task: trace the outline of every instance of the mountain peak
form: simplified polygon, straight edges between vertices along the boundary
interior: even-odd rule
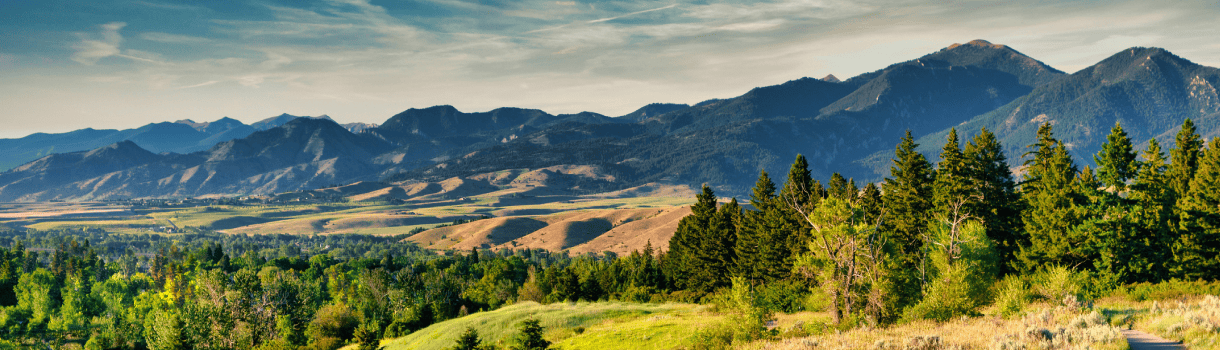
[[[999,49],[1003,49],[1008,47],[1004,45],[993,44],[986,40],[981,39],[977,39],[966,43],[967,44],[958,44],[956,43],[949,46],[948,49],[954,49],[965,46],[970,47],[984,48]]]
[[[828,82],[833,82],[837,83],[842,81],[834,75],[832,74],[828,74],[828,75],[820,79],[820,80]]]

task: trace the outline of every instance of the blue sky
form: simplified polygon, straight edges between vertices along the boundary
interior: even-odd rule
[[[227,116],[249,122],[280,114],[329,115],[341,122],[381,122],[402,110],[449,103],[464,111],[484,111],[503,106],[535,108],[553,113],[596,112],[617,117],[651,102],[690,103],[739,95],[754,87],[831,74],[845,78],[933,52],[951,44],[983,39],[1012,47],[1061,70],[1073,72],[1130,46],[1159,46],[1203,65],[1220,66],[1220,5],[1215,1],[1150,2],[1146,1],[850,1],[825,0],[721,1],[500,1],[428,0],[406,1],[329,0],[320,1],[0,0],[0,137],[18,137],[34,132],[60,132],[82,128],[130,128],[152,122],[192,119],[205,122]]]

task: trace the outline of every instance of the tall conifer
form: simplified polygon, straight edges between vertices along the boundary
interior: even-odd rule
[[[708,223],[695,255],[697,263],[693,268],[693,279],[699,290],[703,292],[710,292],[718,288],[730,285],[731,270],[735,267],[735,249],[737,234],[737,227],[741,220],[741,208],[735,198],[728,203],[721,206]]]
[[[1119,123],[1116,122],[1101,149],[1094,159],[1098,166],[1097,177],[1104,186],[1113,193],[1120,194],[1125,191],[1127,181],[1135,176],[1138,170],[1138,164],[1135,151],[1130,139]]]
[[[921,271],[925,271],[923,248],[928,226],[928,213],[931,208],[933,173],[932,165],[917,150],[909,129],[896,147],[890,177],[885,179],[883,198],[886,219],[884,223],[899,252],[899,258],[893,261],[893,268],[900,269],[895,275],[896,303],[900,307],[914,303],[921,295],[925,279]]]
[[[760,174],[750,198],[750,204],[754,207],[755,211],[745,211],[737,231],[737,239],[734,247],[736,258],[736,263],[732,274],[745,278],[750,281],[755,282],[762,280],[762,273],[759,268],[763,258],[760,254],[760,246],[768,243],[761,238],[769,234],[770,227],[765,219],[765,212],[775,210],[775,186],[764,169]]]
[[[672,282],[676,287],[684,289],[692,287],[691,280],[696,264],[696,254],[711,222],[716,213],[717,205],[717,199],[713,191],[706,184],[702,187],[702,191],[697,197],[697,202],[691,206],[692,213],[680,220],[674,236],[670,239],[669,250],[665,257],[664,264],[667,271],[666,275],[672,278]]]
[[[783,202],[773,215],[768,212],[766,221],[774,228],[764,241],[770,242],[768,249],[764,249],[765,255],[763,267],[770,279],[783,279],[791,274],[792,260],[807,249],[811,227],[800,212],[810,212],[818,203],[824,194],[825,190],[820,183],[811,177],[806,158],[798,154],[789,172],[787,180],[783,187],[777,200]]]
[[[934,216],[943,219],[956,215],[975,216],[969,212],[971,208],[978,200],[974,193],[975,187],[969,173],[968,165],[960,148],[956,129],[951,129],[946,143],[942,149],[940,163],[938,163],[933,186],[933,198]],[[960,211],[958,214],[953,211]]]
[[[1202,151],[1198,160],[1198,167],[1185,198],[1181,201],[1183,212],[1181,225],[1182,229],[1173,246],[1174,259],[1171,270],[1173,276],[1188,279],[1197,279],[1202,278],[1213,279],[1220,274],[1220,138],[1213,138]]]
[[[1071,266],[1083,258],[1074,252],[1084,242],[1069,234],[1080,222],[1078,203],[1080,194],[1075,191],[1079,184],[1076,178],[1077,170],[1065,147],[1058,140],[1054,139],[1050,124],[1042,124],[1038,131],[1039,141],[1031,146],[1033,158],[1028,161],[1026,178],[1022,185],[1022,191],[1029,206],[1023,213],[1022,218],[1028,234],[1029,246],[1023,248],[1018,255],[1025,270],[1031,270],[1055,264],[1065,264]],[[1090,170],[1084,181],[1091,181],[1092,175]]]
[[[1189,191],[1190,184],[1199,166],[1199,157],[1203,144],[1192,120],[1188,118],[1184,120],[1183,124],[1175,137],[1174,147],[1170,151],[1170,162],[1166,171],[1166,180],[1173,191],[1175,201],[1186,196]]]
[[[966,145],[963,153],[978,202],[972,204],[969,212],[981,221],[988,237],[994,241],[994,248],[1000,256],[1000,272],[1004,274],[1015,272],[1015,254],[1019,246],[1028,244],[1023,233],[1023,223],[1021,218],[1022,202],[1006,157],[1002,150],[1002,146],[993,133],[984,128]]]

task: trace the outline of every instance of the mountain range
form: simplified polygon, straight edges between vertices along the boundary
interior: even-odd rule
[[[803,78],[752,90],[734,98],[714,99],[693,105],[656,103],[616,118],[590,112],[554,115],[534,109],[501,108],[486,112],[464,113],[449,105],[406,110],[379,124],[337,124],[328,118],[298,118],[285,115],[248,126],[228,118],[209,123],[187,121],[153,124],[132,130],[81,130],[64,134],[37,134],[14,140],[0,140],[3,162],[21,165],[0,174],[0,201],[78,200],[280,193],[364,181],[405,184],[485,177],[489,174],[564,166],[586,166],[599,172],[584,177],[599,180],[566,182],[560,191],[612,191],[653,183],[684,185],[694,188],[705,183],[726,195],[745,196],[762,169],[780,181],[797,153],[807,156],[813,177],[825,180],[834,171],[861,181],[875,181],[888,174],[890,156],[900,137],[909,130],[933,162],[950,127],[969,137],[984,126],[998,134],[1014,166],[1040,124],[1050,122],[1080,162],[1088,163],[1116,121],[1138,142],[1157,137],[1167,148],[1183,119],[1192,117],[1205,137],[1218,133],[1220,102],[1215,86],[1220,83],[1220,69],[1202,66],[1157,48],[1130,48],[1070,75],[1006,46],[975,40],[844,80],[830,75],[823,79]]]

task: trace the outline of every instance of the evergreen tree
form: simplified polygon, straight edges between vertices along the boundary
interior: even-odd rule
[[[1054,139],[1050,124],[1042,124],[1038,132],[1038,143],[1031,145],[1033,158],[1027,161],[1027,175],[1021,189],[1029,206],[1023,213],[1022,218],[1028,235],[1029,246],[1023,247],[1018,255],[1023,269],[1027,271],[1055,264],[1075,266],[1088,259],[1080,253],[1084,240],[1070,233],[1080,222],[1079,208],[1080,196],[1076,190],[1080,184],[1076,180],[1077,170],[1065,147],[1058,140]],[[1090,170],[1087,177],[1079,182],[1086,182],[1092,175]]]
[[[762,281],[764,275],[761,267],[765,258],[761,254],[763,246],[771,243],[763,241],[763,237],[770,236],[771,227],[766,220],[765,214],[769,211],[776,211],[775,186],[766,171],[762,171],[751,194],[750,203],[757,211],[746,211],[737,229],[737,236],[734,251],[736,259],[735,267],[733,274],[744,278],[752,282]]]
[[[1019,246],[1028,244],[1023,235],[1023,223],[1021,218],[1022,202],[1001,145],[993,133],[984,128],[965,147],[963,154],[965,159],[977,201],[971,204],[968,212],[980,220],[988,237],[994,241],[994,250],[1000,255],[999,272],[1003,274],[1015,272],[1015,254]]]
[[[885,181],[883,197],[886,228],[891,234],[900,254],[895,267],[905,269],[897,274],[896,286],[899,297],[898,306],[910,305],[919,298],[924,282],[922,274],[924,259],[922,252],[925,241],[924,237],[928,226],[927,212],[931,209],[933,170],[931,165],[922,154],[916,151],[917,146],[909,130],[896,147],[891,174]]]
[[[1183,211],[1181,224],[1182,229],[1173,246],[1174,257],[1171,272],[1174,276],[1186,279],[1213,278],[1220,275],[1220,138],[1213,138],[1202,152],[1198,160],[1198,168],[1189,186],[1189,190],[1181,202]]]
[[[714,216],[716,215],[717,199],[714,192],[705,184],[697,198],[697,202],[691,206],[692,213],[680,220],[678,227],[670,242],[669,252],[665,256],[665,268],[666,274],[678,289],[686,289],[691,287],[691,279],[698,263],[696,255]]]
[[[736,262],[734,248],[736,244],[737,232],[736,226],[741,222],[741,208],[735,198],[728,203],[720,207],[706,228],[695,256],[698,263],[693,269],[693,278],[696,289],[709,294],[717,288],[729,286],[731,274]]]
[[[829,181],[826,195],[842,199],[849,200],[854,199],[856,195],[854,187],[849,184],[848,180],[835,171],[832,175]]]
[[[888,224],[896,234],[896,238],[904,253],[912,254],[919,251],[923,244],[922,233],[927,227],[926,213],[931,207],[933,170],[931,165],[924,156],[915,150],[918,145],[914,141],[909,130],[896,148],[890,177],[885,179],[883,199],[887,210]]]
[[[810,212],[824,195],[825,189],[811,175],[804,155],[798,155],[790,169],[787,180],[776,200],[780,203],[774,212],[765,213],[764,217],[771,229],[763,239],[767,243],[760,250],[763,257],[761,267],[768,281],[787,278],[791,273],[793,259],[806,250],[811,227],[805,219],[804,214]]]
[[[1171,220],[1174,204],[1172,190],[1165,174],[1167,166],[1165,157],[1156,139],[1149,139],[1148,147],[1143,153],[1143,161],[1130,188],[1129,198],[1134,206],[1132,221],[1138,226],[1138,234],[1119,246],[1134,257],[1126,260],[1136,262],[1142,260],[1143,264],[1129,264],[1133,268],[1140,268],[1129,276],[1128,282],[1162,280],[1166,275],[1166,264],[1171,257],[1163,247],[1171,246]]]
[[[967,163],[959,145],[956,129],[951,129],[946,143],[942,149],[940,162],[937,166],[933,188],[933,217],[938,220],[952,220],[975,216],[969,211],[978,201],[974,193],[974,188]],[[932,226],[938,226],[942,223],[932,222]]]
[[[1175,202],[1188,194],[1191,182],[1199,166],[1199,157],[1203,144],[1191,119],[1186,118],[1176,136],[1174,147],[1170,151],[1170,163],[1166,171],[1167,182],[1173,194]]]
[[[551,343],[542,337],[544,330],[538,319],[530,319],[523,321],[520,325],[520,333],[513,337],[509,348],[513,350],[543,350],[548,349]]]
[[[1116,122],[1101,149],[1094,159],[1098,166],[1097,176],[1101,183],[1110,191],[1117,194],[1125,192],[1127,181],[1135,176],[1138,169],[1138,164],[1135,151],[1130,139],[1119,123]]]
[[[456,344],[448,349],[455,350],[479,350],[480,348],[481,341],[477,332],[473,327],[467,327],[466,331],[461,335],[459,337]]]

